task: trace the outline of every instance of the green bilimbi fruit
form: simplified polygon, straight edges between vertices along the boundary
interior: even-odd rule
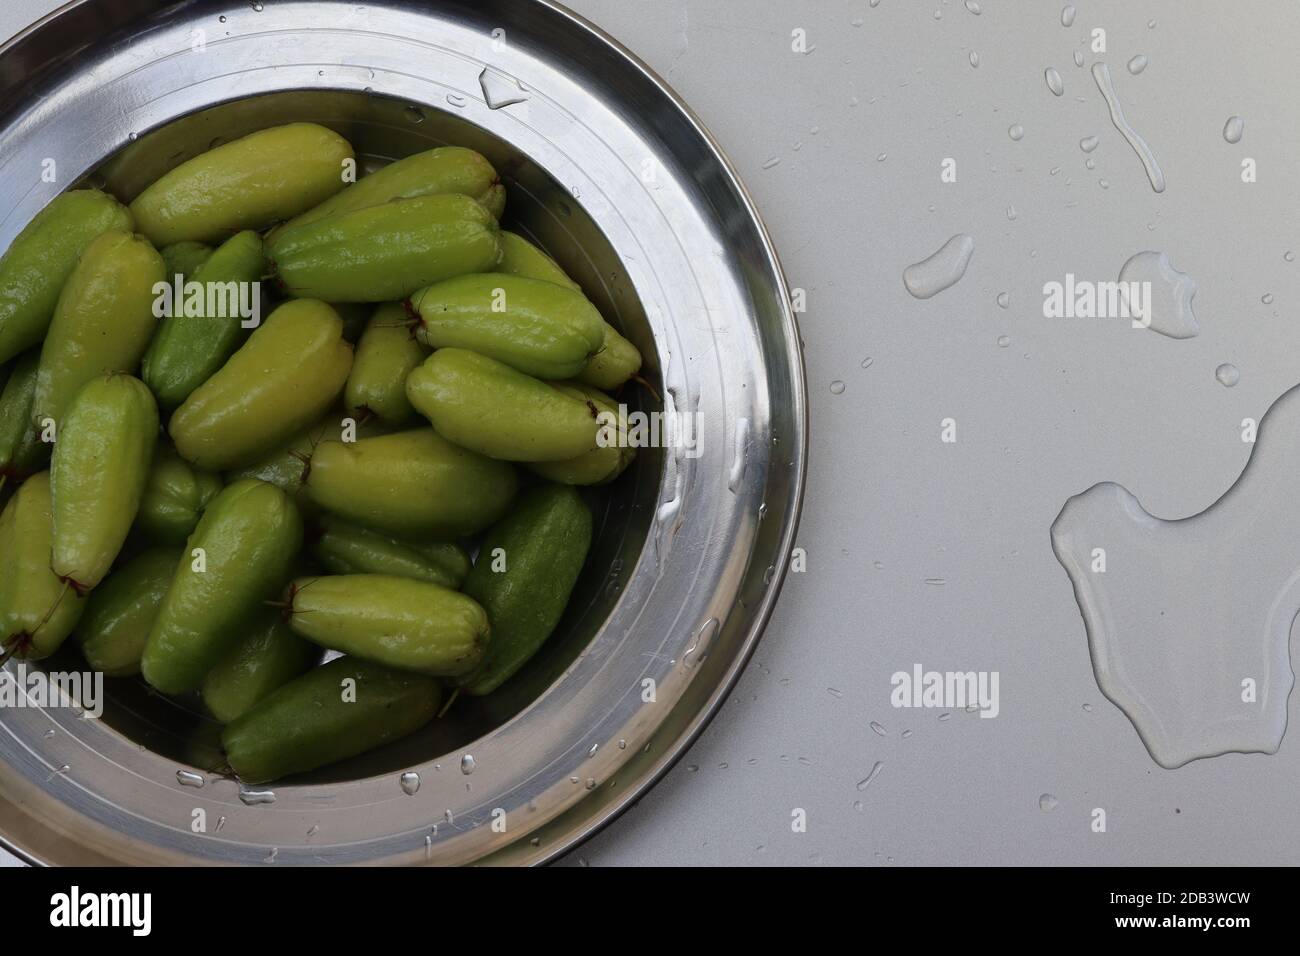
[[[518,234],[503,230],[501,234],[502,257],[496,271],[503,273],[554,283],[578,292],[582,291],[580,285],[570,278],[551,257],[538,247]]]
[[[263,482],[242,479],[224,489],[209,505],[189,541],[151,629],[140,665],[145,680],[163,693],[176,694],[197,689],[209,671],[234,648],[253,613],[283,588],[303,539],[302,521],[293,503],[281,490]]]
[[[202,686],[203,703],[218,721],[228,723],[240,717],[272,692],[300,675],[319,659],[320,653],[317,647],[293,633],[278,610],[268,609],[255,617],[247,634],[231,652],[207,674]]]
[[[35,394],[40,354],[40,349],[31,349],[18,358],[0,396],[0,482],[10,483],[42,470],[52,447],[38,439],[36,430],[32,426],[32,404]]]
[[[356,346],[355,357],[344,392],[345,405],[349,411],[360,418],[370,415],[385,423],[400,424],[412,418],[415,413],[405,394],[405,384],[408,374],[424,360],[429,351],[412,335],[411,323],[402,305],[389,304],[378,307]]]
[[[581,293],[547,281],[497,273],[462,275],[420,290],[411,297],[411,305],[421,318],[415,333],[422,343],[435,348],[453,347],[473,350],[535,377],[553,379],[570,378],[582,371],[602,345],[604,323],[599,313]]]
[[[492,458],[519,462],[566,461],[597,449],[597,407],[490,358],[457,348],[439,349],[408,377],[407,394],[413,406],[431,421],[440,435],[461,446]]]
[[[179,456],[168,442],[160,441],[155,452],[136,520],[136,526],[153,540],[181,545],[196,527],[205,508],[223,487],[220,476],[196,468]]]
[[[543,484],[524,493],[515,509],[485,535],[478,562],[465,582],[465,592],[485,607],[493,627],[487,653],[479,667],[458,681],[468,695],[480,696],[491,692],[516,673],[542,646],[559,623],[586,559],[593,535],[592,514],[573,488]],[[504,568],[498,565],[495,557],[500,557]]]
[[[90,596],[76,633],[84,657],[91,668],[110,677],[124,677],[139,673],[142,654],[154,619],[175,573],[181,553],[176,547],[155,547],[142,553],[112,573]]]
[[[91,379],[115,372],[134,373],[156,327],[155,287],[164,281],[165,268],[162,258],[147,240],[124,232],[110,231],[92,240],[62,291],[42,349],[31,418],[37,429],[44,429],[46,418],[58,423],[74,395]]]
[[[269,241],[266,252],[281,285],[294,297],[346,302],[381,302],[402,300],[424,286],[461,274],[488,271],[496,266],[500,251],[497,222],[484,207],[471,198],[456,193],[397,200],[328,217],[283,230]]]
[[[405,577],[437,584],[454,589],[460,586],[471,567],[469,556],[461,546],[452,542],[405,542],[350,523],[331,515],[324,515],[319,522],[319,531],[312,545],[312,554],[329,572],[340,575],[375,574]]]
[[[611,390],[619,387],[638,373],[642,364],[642,357],[637,347],[624,337],[610,323],[604,322],[602,347],[591,359],[587,366],[577,374],[576,381],[604,390]]]
[[[112,230],[129,232],[134,226],[130,212],[112,197],[96,190],[85,189],[64,193],[47,205],[14,240],[0,261],[0,364],[41,342],[47,332],[62,290],[84,251],[97,236]]]
[[[84,610],[85,600],[49,568],[53,539],[52,503],[49,472],[40,472],[23,483],[0,515],[0,649],[21,659],[36,660],[53,654],[76,626]]]
[[[158,409],[153,396],[142,382],[128,375],[112,375],[90,380],[76,395],[68,408],[53,452],[50,476],[53,500],[53,542],[51,566],[54,573],[82,592],[93,589],[108,572],[121,549],[137,513],[149,473],[159,431]]]
[[[518,477],[513,467],[456,446],[428,427],[351,442],[319,443],[311,460],[306,481],[307,496],[317,506],[376,531],[404,539],[457,538],[475,534],[497,521],[509,506],[518,488]]]
[[[553,387],[583,402],[591,401],[598,409],[597,448],[573,459],[553,462],[536,462],[529,465],[529,470],[553,482],[570,485],[595,485],[608,483],[618,477],[635,459],[635,451],[628,442],[625,424],[613,399],[596,389],[580,383],[554,383]]]
[[[355,156],[348,142],[329,129],[312,123],[295,123],[256,132],[202,154],[171,170],[137,197],[131,205],[137,229],[160,247],[184,241],[214,243],[246,229],[259,229],[300,214],[342,189],[355,167]]]
[[[259,295],[259,283],[264,270],[262,240],[255,232],[245,231],[225,242],[188,277],[188,282],[198,284],[200,290],[192,298],[187,289],[172,300],[171,314],[163,318],[142,362],[142,378],[154,392],[162,408],[175,409],[196,389],[216,373],[248,336],[250,331],[241,312],[260,308],[260,303],[252,297]]]
[[[299,578],[290,586],[290,625],[297,634],[326,648],[395,668],[437,676],[463,675],[479,664],[488,643],[490,628],[487,614],[477,602],[456,591],[435,584],[404,577],[374,574]]]
[[[353,347],[342,338],[342,320],[326,303],[300,300],[281,305],[216,374],[193,392],[173,415],[168,429],[180,455],[207,470],[235,469],[259,460],[308,424],[318,420],[342,391],[352,364]]]
[[[599,349],[586,366],[575,375],[580,382],[605,390],[615,389],[640,371],[642,358],[636,347],[607,322],[602,320],[603,338]],[[539,248],[519,235],[503,231],[501,237],[503,255],[497,271],[558,284],[581,293],[581,287],[568,276],[558,264]]]
[[[460,194],[477,200],[487,208],[496,202],[494,187],[499,187],[499,177],[489,161],[476,151],[462,147],[446,146],[415,154],[392,163],[365,177],[284,225],[278,232],[328,217],[382,204],[393,200],[440,194]]]
[[[170,244],[159,250],[166,267],[166,278],[169,282],[178,274],[184,280],[191,276],[214,253],[212,247],[203,243],[188,241]]]
[[[414,732],[435,718],[441,702],[441,687],[436,679],[413,673],[397,671],[365,661],[342,657],[313,669],[273,692],[225,729],[222,742],[231,768],[247,784],[263,783],[311,770],[369,751]]]

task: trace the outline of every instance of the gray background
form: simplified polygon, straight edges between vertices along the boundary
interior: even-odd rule
[[[1249,455],[1238,428],[1300,379],[1297,269],[1283,254],[1300,246],[1294,161],[1300,154],[1300,78],[1293,66],[1300,7],[1282,0],[1223,3],[1080,0],[1073,28],[1061,25],[1061,2],[980,0],[977,16],[959,0],[757,0],[575,0],[570,4],[638,53],[690,103],[730,155],[766,218],[793,286],[803,288],[813,444],[800,540],[809,570],[791,575],[770,627],[733,697],[683,761],[639,805],[565,861],[576,864],[1236,864],[1300,862],[1294,802],[1300,787],[1300,744],[1289,735],[1277,756],[1226,755],[1167,772],[1152,762],[1128,720],[1098,692],[1070,583],[1051,552],[1048,529],[1066,498],[1103,479],[1124,483],[1154,515],[1177,517],[1203,511],[1233,483]],[[1198,338],[1177,342],[1116,320],[1043,319],[1041,286],[1066,275],[1112,281],[1127,258],[1142,249],[1162,250],[1197,282]],[[891,709],[889,675],[917,663],[931,670],[999,670],[1002,714],[991,721],[970,713]],[[1149,142],[1169,182],[1164,195],[1153,193],[1136,157],[1113,127],[1092,77],[1072,61],[1074,51],[1108,62],[1128,118]],[[925,302],[907,295],[900,273],[960,231],[975,237],[974,259],[957,286]],[[58,4],[49,0],[4,0],[0,36],[8,36]],[[1226,144],[1221,130],[1232,113],[1246,119],[1242,143]],[[1226,361],[1242,370],[1235,389],[1217,384],[1213,370]],[[1096,56],[1084,46],[1093,27],[1106,28],[1108,52]],[[1052,96],[1042,74],[1051,65],[1064,77],[1065,96]],[[1258,161],[1259,182],[1239,182],[1241,158]],[[941,419],[957,419],[957,443],[939,442]],[[957,159],[958,182],[940,183],[942,158]],[[1092,808],[1106,809],[1107,833],[1090,831]],[[791,52],[793,29],[806,30],[810,52]],[[1078,141],[1099,136],[1090,171]],[[1123,65],[1137,53],[1151,62],[1135,77]],[[807,811],[807,832],[791,832],[793,809]]]

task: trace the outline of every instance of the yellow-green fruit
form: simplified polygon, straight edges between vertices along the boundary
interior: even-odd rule
[[[331,216],[374,206],[397,199],[440,194],[456,193],[478,200],[486,206],[495,200],[494,186],[499,185],[499,177],[489,161],[476,151],[458,146],[446,146],[418,153],[394,162],[365,177],[284,225],[275,234],[287,229]]]
[[[196,468],[179,456],[168,442],[159,440],[136,520],[136,526],[155,541],[182,544],[197,525],[203,511],[224,486],[219,475]]]
[[[164,693],[175,694],[197,689],[207,675],[238,643],[251,616],[283,588],[302,542],[302,521],[293,503],[282,491],[264,482],[245,480],[229,485],[211,503],[190,538],[151,629],[141,661],[141,672],[148,683]]]
[[[320,646],[388,666],[435,676],[454,676],[467,673],[478,665],[488,643],[490,629],[487,614],[475,600],[441,585],[404,577],[376,574],[299,578],[291,586],[290,625],[296,633]]]
[[[84,610],[85,601],[72,587],[60,579],[49,567],[53,536],[52,502],[49,472],[42,472],[26,480],[0,514],[0,647],[21,659],[39,660],[55,652],[76,626]]]
[[[109,677],[130,676],[139,673],[141,656],[153,621],[175,573],[181,553],[176,548],[163,546],[145,551],[112,573],[90,596],[75,636],[89,665]]]
[[[332,515],[323,515],[318,523],[318,531],[312,543],[312,555],[332,574],[382,574],[413,578],[455,589],[459,587],[470,570],[471,562],[464,548],[453,542],[407,542],[352,524]]]
[[[442,194],[397,200],[328,217],[282,230],[267,243],[267,256],[280,283],[291,296],[343,302],[382,302],[402,300],[422,287],[460,274],[489,271],[496,266],[500,252],[497,222],[484,207],[471,198],[457,194]]]
[[[202,685],[203,703],[218,721],[228,723],[238,718],[275,690],[297,677],[319,659],[319,649],[294,633],[278,610],[268,609],[256,616],[248,628],[248,633],[227,656],[208,673]]]
[[[411,304],[421,317],[415,333],[422,342],[434,348],[452,347],[473,350],[535,377],[567,379],[581,372],[603,343],[604,323],[599,313],[582,293],[545,280],[498,273],[463,275],[426,287],[411,296]]]
[[[349,142],[325,127],[309,123],[294,123],[257,132],[203,153],[172,170],[140,194],[130,206],[138,230],[160,246],[184,241],[219,242],[242,230],[262,228],[300,214],[342,189],[356,162]]]
[[[597,407],[488,357],[456,348],[443,348],[433,354],[408,377],[407,393],[412,405],[432,422],[437,432],[456,444],[492,458],[519,462],[566,461],[597,449]]]
[[[352,346],[342,339],[342,321],[330,306],[318,301],[300,300],[281,305],[216,374],[194,391],[174,414],[168,427],[178,453],[207,471],[242,467],[271,452],[304,427],[319,419],[342,391],[352,364]]]
[[[96,237],[107,231],[131,231],[133,220],[128,210],[108,194],[88,189],[70,191],[57,197],[34,218],[13,241],[0,260],[0,364],[42,341],[50,324],[63,287],[73,272],[81,255]]]
[[[584,369],[576,375],[577,381],[604,390],[611,390],[619,387],[639,372],[642,362],[642,357],[638,349],[606,321],[603,325],[603,340],[600,348]]]
[[[164,281],[164,265],[161,256],[145,238],[113,230],[93,239],[64,287],[42,349],[32,407],[32,423],[40,430],[48,418],[58,423],[72,397],[91,379],[116,372],[134,373],[156,327],[155,286]]]
[[[400,304],[386,304],[377,309],[356,346],[355,357],[345,390],[345,404],[348,410],[359,417],[368,414],[386,423],[401,424],[414,416],[414,410],[405,395],[405,381],[410,372],[424,360],[429,351],[414,337],[410,319]]]
[[[362,660],[340,657],[310,671],[275,691],[227,727],[221,739],[230,766],[244,783],[260,783],[315,769],[367,751],[410,734],[435,718],[442,698],[440,683],[434,678],[395,670]]]
[[[318,445],[312,458],[306,481],[307,493],[313,504],[365,527],[404,539],[457,538],[477,533],[495,522],[508,508],[518,488],[518,475],[510,465],[478,455],[446,440],[429,427],[351,442],[328,442]]]
[[[635,459],[635,450],[629,444],[625,422],[620,414],[620,408],[611,398],[598,390],[580,383],[553,383],[553,387],[581,401],[594,403],[598,410],[597,448],[570,460],[553,462],[534,462],[528,466],[531,471],[554,482],[570,485],[597,485],[614,481]]]
[[[576,291],[582,291],[580,286],[568,276],[555,260],[537,246],[518,234],[504,230],[501,234],[502,258],[497,268],[498,272],[555,283]]]
[[[118,554],[135,519],[144,490],[158,436],[159,422],[157,404],[144,383],[128,375],[112,375],[91,380],[77,393],[67,411],[53,454],[50,476],[53,501],[53,540],[51,569],[82,592],[94,588],[108,572]]]
[[[186,241],[169,245],[159,250],[165,263],[167,280],[173,280],[176,275],[180,275],[183,281],[192,275],[212,254],[214,250],[211,246],[199,242]]]
[[[44,469],[51,446],[40,440],[32,424],[32,403],[34,399],[41,350],[33,348],[14,361],[11,373],[0,395],[0,484],[4,479],[19,480]]]

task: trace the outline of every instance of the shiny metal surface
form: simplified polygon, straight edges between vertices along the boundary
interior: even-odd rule
[[[656,779],[706,723],[752,650],[779,591],[801,503],[806,435],[805,396],[799,344],[776,256],[743,188],[701,125],[652,74],[606,36],[561,8],[541,2],[184,2],[162,9],[144,0],[70,3],[0,50],[0,232],[2,248],[51,197],[76,180],[101,181],[126,200],[164,170],[213,144],[286,119],[312,119],[338,128],[374,164],[444,141],[476,146],[498,165],[511,192],[509,219],[543,243],[641,348],[658,396],[640,393],[643,410],[695,416],[701,454],[651,449],[597,504],[604,521],[569,616],[543,657],[492,705],[456,708],[443,726],[359,761],[274,788],[275,802],[245,803],[235,780],[207,774],[202,788],[181,785],[176,772],[208,764],[210,728],[194,715],[127,682],[115,688],[103,719],[85,719],[69,708],[0,711],[0,832],[15,851],[40,862],[529,863],[547,860],[602,825]],[[398,783],[402,771],[418,772],[422,785],[409,796]],[[57,182],[41,182],[45,159],[57,162]]]

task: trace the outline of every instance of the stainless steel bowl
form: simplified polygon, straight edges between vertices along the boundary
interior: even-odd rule
[[[77,181],[103,184],[126,201],[163,172],[211,145],[295,118],[324,123],[345,134],[374,165],[443,142],[473,146],[492,158],[510,188],[509,221],[541,242],[641,349],[654,390],[629,390],[629,405],[697,425],[698,456],[682,446],[644,450],[632,470],[593,502],[602,518],[587,570],[561,630],[529,670],[488,701],[459,703],[436,728],[357,760],[273,788],[274,801],[242,791],[234,779],[200,771],[210,757],[215,728],[192,709],[151,694],[137,681],[110,682],[108,707],[98,720],[66,707],[0,709],[0,831],[8,847],[33,861],[60,863],[533,863],[548,860],[598,829],[652,784],[686,748],[721,703],[753,649],[781,586],[801,503],[806,444],[805,395],[800,346],[779,263],[753,205],[717,146],[690,111],[642,63],[593,26],[553,3],[510,0],[300,0],[189,0],[158,10],[154,0],[86,0],[69,4],[0,49],[0,249],[57,193]],[[71,650],[46,666],[61,670],[82,667]]]

